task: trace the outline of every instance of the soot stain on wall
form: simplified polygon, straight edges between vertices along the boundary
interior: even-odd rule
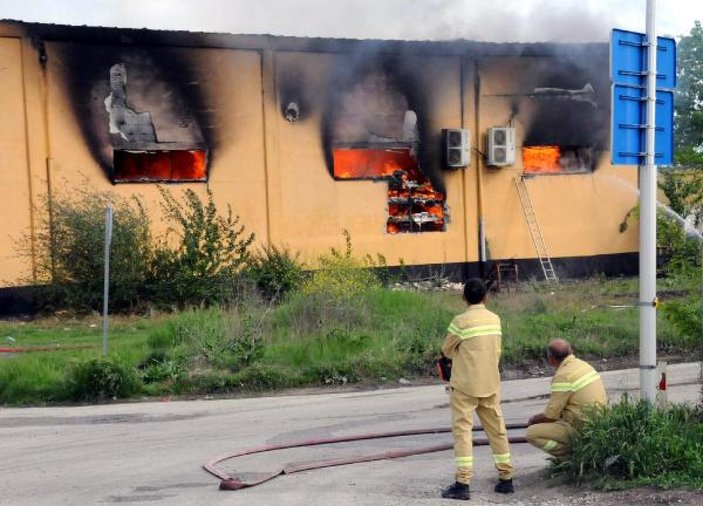
[[[593,90],[592,100],[578,100],[539,98],[529,98],[539,102],[536,112],[526,124],[525,145],[555,144],[565,146],[588,146],[600,151],[608,149],[610,104],[610,88],[608,82],[607,56],[601,59],[586,54],[582,60],[562,57],[538,62],[531,71],[539,75],[540,88],[558,88],[566,90],[579,91],[590,85]]]
[[[344,108],[344,102],[365,79],[384,79],[386,91],[385,99],[392,101],[397,105],[407,104],[407,110],[414,112],[416,117],[417,141],[417,157],[421,171],[429,178],[435,189],[441,192],[445,192],[438,153],[438,134],[431,131],[430,124],[431,112],[425,98],[432,91],[423,89],[416,73],[421,67],[419,58],[404,54],[394,54],[366,50],[357,52],[337,54],[323,108],[323,117],[321,125],[321,140],[326,163],[329,173],[333,176],[333,150],[338,140],[335,128],[339,121],[343,122],[344,118],[339,117]],[[406,110],[394,112],[401,117],[405,116]],[[381,102],[385,97],[378,97]],[[397,100],[400,96],[405,100]]]
[[[123,64],[127,70],[126,91],[129,106],[137,111],[149,111],[153,120],[156,138],[161,142],[183,143],[206,148],[208,152],[208,164],[216,157],[217,141],[212,108],[208,107],[207,100],[200,86],[196,66],[176,50],[162,47],[135,46],[127,44],[105,46],[73,43],[67,42],[55,47],[56,67],[66,87],[73,112],[90,152],[109,178],[112,170],[112,147],[133,147],[119,139],[119,134],[111,134],[109,127],[110,121],[104,99],[111,94],[110,70],[114,65]]]

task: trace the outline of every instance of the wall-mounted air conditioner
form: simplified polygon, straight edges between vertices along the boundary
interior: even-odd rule
[[[470,140],[470,132],[466,129],[442,129],[443,139],[443,144],[445,161],[445,165],[450,168],[459,168],[469,166],[469,159],[471,145]]]
[[[488,129],[487,136],[487,141],[486,164],[492,166],[506,166],[515,164],[515,129],[510,127],[494,127]]]

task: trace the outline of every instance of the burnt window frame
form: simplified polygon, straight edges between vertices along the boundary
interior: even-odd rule
[[[167,143],[158,143],[151,146],[143,147],[114,147],[112,150],[112,163],[110,168],[109,177],[112,184],[158,184],[167,183],[171,184],[188,183],[208,183],[210,175],[209,158],[210,152],[203,146],[184,145],[180,146],[163,146]],[[168,153],[170,163],[172,163],[171,153],[181,153],[184,152],[203,152],[203,170],[204,176],[200,178],[149,177],[140,177],[128,178],[120,177],[116,161],[119,153],[130,153],[130,156],[142,154],[149,155],[155,155]],[[173,165],[171,165],[171,173],[173,174]]]

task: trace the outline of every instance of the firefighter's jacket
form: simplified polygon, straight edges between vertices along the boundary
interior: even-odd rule
[[[498,393],[500,388],[499,362],[501,354],[501,322],[499,316],[486,309],[482,303],[469,306],[465,312],[455,317],[450,324],[442,348],[442,353],[452,360],[452,371],[450,383],[451,387],[473,397],[487,397]]]
[[[607,404],[607,395],[600,376],[591,365],[571,354],[564,359],[555,372],[551,385],[551,396],[549,402],[544,411],[544,416],[556,420],[562,420],[570,424],[576,419],[585,407]]]

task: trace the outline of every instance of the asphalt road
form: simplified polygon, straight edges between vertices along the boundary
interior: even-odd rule
[[[256,398],[130,403],[93,406],[37,408],[0,408],[0,504],[15,506],[124,504],[157,505],[303,505],[307,506],[396,505],[404,506],[454,504],[438,497],[442,488],[453,481],[452,451],[310,471],[279,477],[258,487],[237,491],[219,491],[217,480],[201,469],[202,464],[218,455],[253,446],[365,433],[449,426],[448,397],[441,384],[375,390],[313,393]],[[491,490],[496,477],[488,447],[476,448],[472,504],[592,504],[572,489],[546,482],[540,474],[546,463],[545,455],[526,444],[513,445],[516,494],[502,497]],[[304,448],[248,457],[228,464],[228,470],[248,476],[281,468],[284,463],[424,446],[452,441],[450,433],[380,441],[365,441],[328,447]],[[506,422],[521,423],[543,406],[550,378],[507,381],[502,386]],[[700,364],[682,364],[669,367],[669,394],[671,401],[698,401]],[[634,369],[602,373],[611,398],[616,399],[625,391],[638,392],[638,371]]]

